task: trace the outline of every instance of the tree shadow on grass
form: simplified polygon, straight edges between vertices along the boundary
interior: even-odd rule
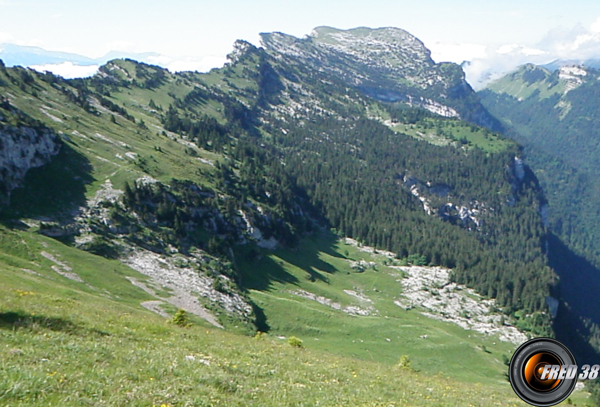
[[[239,250],[236,254],[236,258],[244,260],[238,261],[237,265],[240,273],[241,284],[243,288],[263,291],[271,290],[273,282],[293,284],[297,284],[298,280],[295,276],[286,271],[282,263],[278,262],[266,255],[253,256],[248,256],[245,250]]]
[[[310,281],[316,281],[329,282],[328,274],[332,274],[338,271],[335,266],[321,259],[319,253],[324,253],[343,260],[345,258],[335,251],[334,245],[338,241],[335,235],[328,233],[326,235],[309,237],[302,240],[299,246],[295,249],[283,248],[272,252],[239,247],[235,257],[240,260],[238,266],[241,276],[241,284],[244,288],[264,291],[271,289],[273,282],[298,284],[299,279],[285,269],[284,264],[287,263],[306,272],[306,278]],[[278,259],[268,254],[274,254]]]
[[[277,250],[276,255],[286,262],[291,264],[305,271],[310,281],[316,281],[329,282],[328,274],[332,274],[338,271],[332,264],[322,260],[319,256],[321,252],[335,257],[342,258],[338,253],[336,253],[333,247],[336,242],[336,237],[333,235],[328,235],[308,238],[301,242],[300,247],[296,250]]]
[[[253,302],[251,302],[251,305],[253,309],[253,311],[255,315],[255,325],[258,331],[261,332],[269,332],[270,328],[269,324],[268,323],[266,314],[265,314],[263,309]]]
[[[339,237],[330,231],[326,231],[318,240],[319,250],[328,255],[337,258],[342,259],[346,259],[348,258],[339,253],[335,250],[335,246],[339,240],[343,242],[343,238]]]
[[[0,314],[0,329],[13,330],[18,329],[41,330],[47,330],[67,333],[77,335],[92,333],[101,336],[108,336],[109,333],[93,328],[87,328],[76,324],[66,319],[51,317],[40,315],[35,315],[23,312],[4,312]]]
[[[242,245],[235,248],[236,265],[239,273],[240,286],[245,289],[261,291],[271,291],[274,283],[297,285],[301,282],[295,275],[286,270],[285,262],[306,272],[306,278],[311,281],[317,281],[329,282],[328,274],[332,274],[338,271],[333,265],[319,258],[321,252],[337,258],[346,259],[335,251],[336,236],[328,232],[327,234],[320,236],[314,236],[303,239],[296,249],[285,248],[274,251],[260,250],[250,245]],[[267,320],[267,316],[259,305],[252,303],[256,319],[256,326],[259,331],[268,332],[270,327]],[[276,256],[268,256],[272,253]]]

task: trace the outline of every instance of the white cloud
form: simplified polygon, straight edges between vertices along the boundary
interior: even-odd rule
[[[171,72],[190,71],[206,72],[213,68],[222,67],[226,61],[226,57],[224,56],[211,55],[197,58],[183,57],[170,57],[162,55],[158,56],[152,56],[147,58],[148,62],[154,64],[165,67]]]
[[[479,50],[477,52],[471,51],[472,58],[465,58],[469,63],[463,66],[467,80],[475,89],[479,89],[492,80],[514,70],[525,63],[546,64],[556,60],[584,61],[588,59],[600,59],[600,16],[588,28],[578,25],[570,29],[558,28],[549,31],[539,43],[532,45],[514,43],[502,44],[492,47],[479,46],[475,44],[462,44],[454,45],[455,50]],[[460,63],[464,55],[456,51],[454,59],[447,58],[454,62]],[[432,49],[440,45],[435,43]],[[452,51],[452,48],[446,48],[447,51]],[[432,55],[439,55],[433,51]]]
[[[27,46],[34,47],[45,48],[45,44],[42,40],[35,38],[33,38],[26,41],[16,41],[15,44],[22,46]]]
[[[52,64],[29,66],[33,69],[37,71],[42,72],[48,71],[61,76],[68,79],[73,78],[88,77],[94,75],[98,71],[99,65],[90,65],[84,66],[80,65],[76,65],[71,62],[64,62],[59,64]]]
[[[507,44],[497,47],[488,47],[484,56],[480,58],[476,58],[463,65],[467,81],[476,89],[480,89],[490,82],[526,63],[545,64],[557,59],[552,53],[542,49],[515,44]]]
[[[87,48],[84,52],[86,56],[93,58],[100,58],[106,55],[111,52],[134,53],[141,53],[147,51],[147,49],[142,49],[138,44],[128,41],[120,40],[106,43],[101,46],[93,48],[95,49]],[[82,54],[82,52],[78,52],[76,53]]]
[[[173,58],[162,55],[153,55],[147,58],[147,63],[158,65],[164,67],[173,61]]]
[[[553,55],[558,59],[583,60],[593,58],[600,58],[600,17],[591,24],[589,30],[581,26],[576,26],[569,30],[560,29],[556,29],[549,32],[538,45],[549,53]]]
[[[485,57],[486,53],[486,48],[484,45],[467,43],[451,43],[435,42],[437,43],[427,44],[432,54],[432,59],[437,62],[452,62],[461,63],[464,61]]]
[[[113,51],[132,52],[138,52],[140,51],[137,47],[135,43],[127,41],[116,41],[105,44],[106,53],[107,52]]]
[[[600,33],[600,17],[599,17],[593,22],[595,23],[592,23],[590,28],[591,32],[596,33]]]
[[[539,49],[530,47],[517,44],[505,44],[496,49],[495,52],[496,54],[505,55],[515,55],[520,54],[526,56],[538,56],[547,54],[549,52]]]
[[[518,45],[516,44],[505,44],[501,46],[496,50],[496,53],[501,54],[509,54],[515,51],[518,47]]]
[[[548,54],[548,52],[540,49],[527,47],[521,47],[521,51],[520,49],[521,54],[525,55],[526,56],[542,56]]]
[[[480,89],[487,83],[514,69],[518,66],[528,62],[541,63],[546,63],[552,60],[547,51],[535,47],[531,47],[518,44],[505,44],[494,47],[470,43],[449,43],[437,42],[432,44],[426,44],[432,53],[432,58],[437,62],[455,62],[463,65],[467,81],[476,89]]]
[[[9,43],[13,41],[14,40],[13,36],[7,33],[1,32],[0,33],[0,44],[3,43]]]
[[[44,48],[44,43],[41,39],[34,38],[24,41],[16,39],[13,35],[4,32],[0,32],[0,44],[13,44],[21,46],[27,46]]]

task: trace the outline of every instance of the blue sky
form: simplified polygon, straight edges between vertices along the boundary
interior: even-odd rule
[[[39,46],[45,49],[72,52],[96,58],[112,50],[142,52],[154,51],[164,56],[155,62],[173,69],[205,69],[222,64],[234,41],[241,38],[257,44],[259,32],[280,31],[300,37],[309,34],[314,26],[327,25],[341,28],[395,26],[405,29],[420,38],[433,52],[434,59],[460,62],[466,59],[475,61],[471,69],[477,71],[488,69],[504,70],[529,58],[539,62],[557,57],[588,57],[596,52],[600,58],[600,2],[588,0],[554,1],[527,1],[505,0],[501,2],[463,0],[447,1],[362,0],[332,1],[315,0],[293,1],[210,1],[173,0],[169,1],[133,0],[76,1],[0,0],[0,42]]]

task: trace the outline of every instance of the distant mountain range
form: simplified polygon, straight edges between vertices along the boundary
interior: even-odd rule
[[[567,60],[556,60],[547,64],[541,65],[540,66],[550,71],[554,71],[562,67],[569,66],[582,66],[586,67],[600,69],[600,59],[588,59],[584,60],[572,59]]]
[[[148,63],[150,58],[161,56],[157,53],[152,52],[142,53],[136,53],[117,51],[111,51],[102,57],[96,58],[92,58],[73,53],[62,52],[58,51],[49,51],[39,47],[27,46],[23,46],[12,44],[0,44],[0,58],[7,67],[18,66],[23,66],[27,67],[41,65],[50,65],[70,62],[74,64],[83,66],[102,65],[113,59],[122,58],[129,58]]]

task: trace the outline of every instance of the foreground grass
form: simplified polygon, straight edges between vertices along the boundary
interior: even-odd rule
[[[494,391],[484,386],[459,383],[441,376],[427,376],[405,369],[340,357],[309,349],[297,349],[268,337],[254,339],[196,325],[186,328],[174,326],[151,314],[78,292],[78,299],[67,299],[24,289],[1,287],[0,295],[0,404],[15,406],[55,405],[168,406],[254,405],[261,406],[324,406],[479,405],[519,405],[510,388]]]

